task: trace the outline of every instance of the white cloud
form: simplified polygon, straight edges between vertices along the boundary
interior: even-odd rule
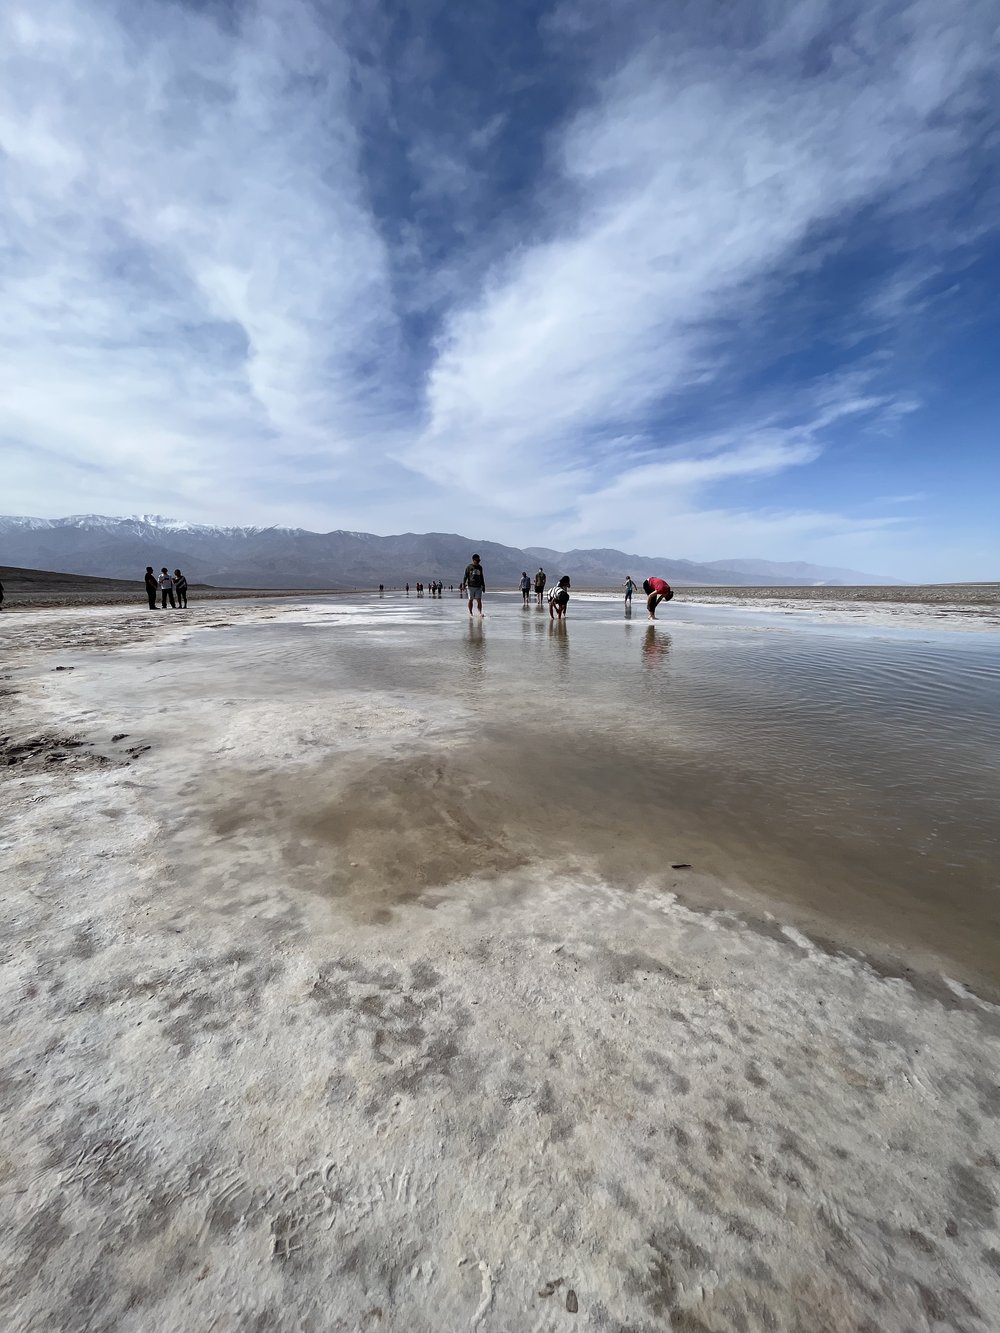
[[[391,121],[380,73],[354,65],[341,28],[350,10],[303,0],[265,0],[232,9],[230,25],[192,7],[152,3],[131,11],[79,0],[9,1],[0,14],[0,216],[5,228],[0,299],[0,435],[7,449],[1,509],[40,512],[166,509],[194,518],[392,529],[472,527],[487,537],[557,545],[617,543],[691,557],[732,534],[749,554],[809,554],[824,542],[887,540],[899,520],[825,513],[822,506],[776,506],[767,479],[804,473],[845,425],[894,427],[916,408],[913,393],[869,359],[856,373],[803,380],[784,404],[748,405],[729,385],[733,337],[752,341],[759,316],[808,265],[802,255],[863,206],[903,217],[955,188],[980,78],[996,67],[993,0],[881,2],[853,12],[825,3],[770,6],[737,45],[650,7],[661,31],[606,78],[596,48],[587,104],[547,134],[548,171],[527,205],[532,229],[520,238],[509,213],[491,230],[462,213],[463,193],[480,209],[490,190],[490,151],[518,117],[508,107],[467,127],[395,124],[418,187],[388,226],[375,212],[352,88]],[[944,238],[921,235],[858,312],[858,334],[889,327],[925,299],[927,277],[945,272]],[[405,208],[454,201],[454,248],[435,260]],[[720,400],[712,427],[665,425],[663,409],[695,387]],[[586,45],[592,19],[574,4],[547,30]],[[444,317],[431,346],[407,347],[405,319],[430,313]],[[410,76],[445,78],[445,66],[419,59]]]

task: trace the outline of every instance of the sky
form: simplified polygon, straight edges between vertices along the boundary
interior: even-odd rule
[[[196,522],[392,532],[449,531],[520,546],[601,547],[690,559],[801,559],[922,581],[1000,578],[1000,9],[995,0],[614,0],[476,0],[4,0],[0,23],[0,514],[161,513]]]

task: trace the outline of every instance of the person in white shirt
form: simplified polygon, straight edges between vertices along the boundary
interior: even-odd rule
[[[174,594],[174,582],[166,567],[162,567],[158,581],[161,594],[161,609],[166,609],[168,598],[171,607],[176,609],[176,604]]]

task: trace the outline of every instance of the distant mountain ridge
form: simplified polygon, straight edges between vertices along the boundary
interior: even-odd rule
[[[490,587],[515,586],[522,570],[532,573],[540,560],[552,578],[568,572],[579,586],[619,586],[628,572],[639,580],[653,572],[678,585],[788,585],[896,583],[895,579],[795,562],[786,564],[745,559],[699,563],[673,557],[633,555],[610,548],[560,552],[540,547],[521,549],[449,532],[385,536],[341,530],[324,533],[285,527],[229,527],[195,524],[156,515],[123,517],[76,515],[54,519],[0,516],[0,563],[111,578],[140,578],[146,564],[182,568],[190,580],[226,587],[351,588],[437,579],[458,584],[473,549],[481,554]]]

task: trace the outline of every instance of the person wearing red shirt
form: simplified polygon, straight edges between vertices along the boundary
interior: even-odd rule
[[[650,619],[655,620],[655,610],[660,601],[670,601],[674,594],[669,584],[663,579],[656,577],[648,577],[643,582],[642,587],[647,596],[647,607]]]

